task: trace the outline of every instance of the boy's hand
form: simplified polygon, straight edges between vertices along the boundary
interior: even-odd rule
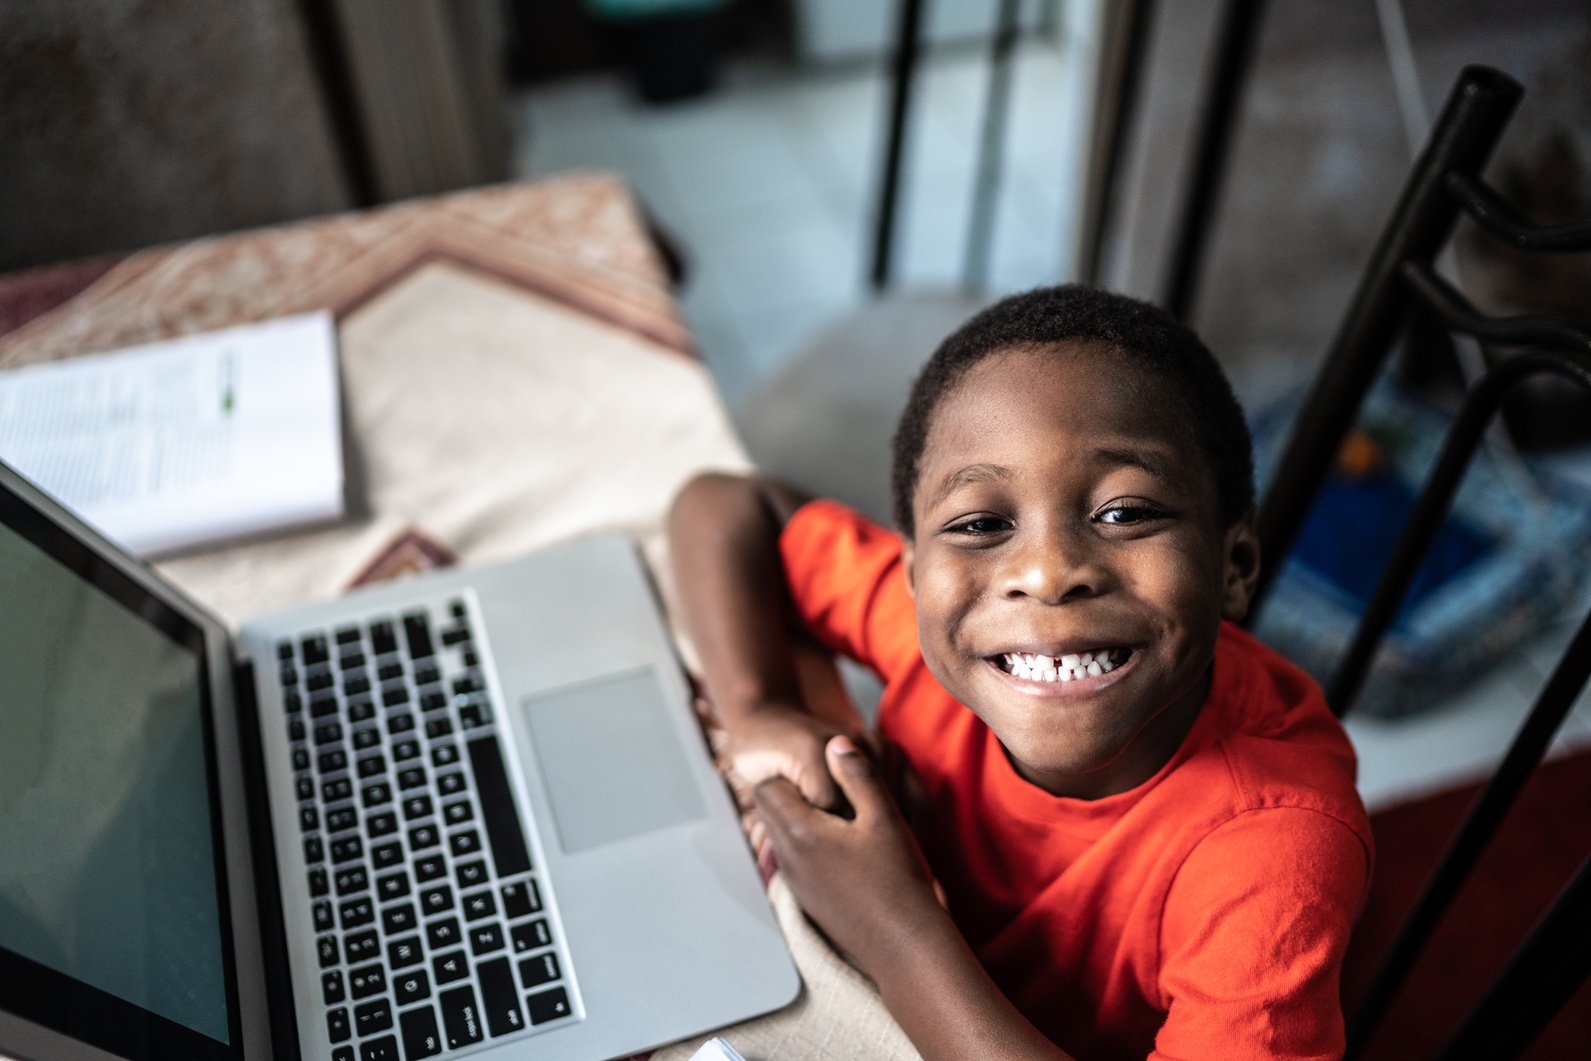
[[[840,950],[876,979],[880,968],[899,959],[929,924],[949,917],[937,900],[932,880],[916,843],[871,762],[852,739],[842,736],[829,740],[824,748],[827,770],[855,811],[854,820],[817,810],[790,781],[780,777],[761,783],[754,792],[755,802],[789,884],[803,908]]]
[[[791,782],[805,801],[827,811],[837,811],[843,804],[841,790],[835,783],[825,758],[824,748],[831,738],[844,734],[841,728],[800,708],[782,708],[769,706],[743,713],[731,729],[724,758],[739,780],[751,789],[772,778],[784,778]]]

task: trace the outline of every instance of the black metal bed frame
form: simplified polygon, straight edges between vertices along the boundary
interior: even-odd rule
[[[1258,530],[1263,556],[1284,557],[1412,308],[1424,308],[1451,332],[1523,349],[1502,360],[1471,385],[1351,643],[1327,686],[1327,700],[1341,716],[1351,705],[1489,422],[1513,387],[1526,378],[1549,372],[1582,385],[1591,399],[1591,322],[1559,314],[1493,318],[1479,311],[1434,271],[1433,261],[1462,214],[1521,251],[1591,251],[1591,221],[1552,226],[1535,226],[1515,213],[1479,176],[1523,92],[1516,82],[1494,69],[1466,67],[1398,201],[1308,397],[1259,510]],[[1348,1056],[1361,1050],[1591,675],[1591,619],[1588,615],[1548,680],[1497,770],[1466,816],[1393,943],[1348,1025]],[[1591,862],[1587,858],[1450,1040],[1441,1057],[1513,1057],[1533,1040],[1591,972]],[[1257,607],[1280,564],[1272,562],[1256,591]]]

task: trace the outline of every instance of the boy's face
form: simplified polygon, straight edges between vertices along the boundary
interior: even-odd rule
[[[915,531],[904,552],[925,662],[944,687],[992,728],[1022,776],[1055,794],[1092,799],[1126,790],[1150,778],[1174,752],[1203,702],[1220,619],[1243,616],[1258,568],[1258,549],[1247,518],[1226,529],[1219,518],[1214,475],[1171,385],[1098,344],[1067,344],[1058,350],[1001,352],[975,365],[934,411],[914,494]],[[1099,674],[1063,666],[1092,652]]]

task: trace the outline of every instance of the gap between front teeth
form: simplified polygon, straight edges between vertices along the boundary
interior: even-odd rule
[[[1109,651],[1065,655],[1057,658],[1040,654],[1026,653],[1006,653],[1003,658],[1009,672],[1018,679],[1054,682],[1066,682],[1086,677],[1097,677],[1114,669],[1118,664],[1111,661]]]

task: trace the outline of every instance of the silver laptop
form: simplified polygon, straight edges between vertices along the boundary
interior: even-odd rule
[[[783,1007],[800,989],[729,798],[695,725],[687,687],[635,548],[619,537],[588,538],[504,565],[424,576],[245,625],[235,642],[213,617],[0,464],[0,1054],[28,1059],[292,1057],[368,1061],[445,1057],[605,1058],[625,1055]]]

